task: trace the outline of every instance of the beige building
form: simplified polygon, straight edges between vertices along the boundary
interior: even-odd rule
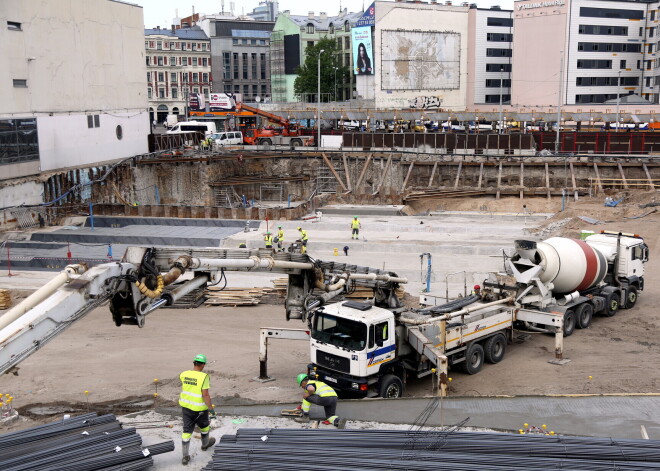
[[[146,75],[147,85],[146,89],[149,102],[149,115],[151,121],[164,122],[168,114],[185,116],[187,111],[187,97],[195,96],[192,102],[194,108],[203,108],[208,103],[212,89],[211,62],[211,42],[199,25],[174,29],[145,29],[144,34],[144,42],[147,68]]]

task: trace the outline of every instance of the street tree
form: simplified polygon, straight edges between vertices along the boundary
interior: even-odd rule
[[[317,102],[318,76],[317,72],[319,53],[322,49],[320,68],[321,72],[321,101],[325,102],[336,99],[335,93],[337,88],[341,88],[344,83],[344,79],[350,72],[348,67],[339,65],[342,52],[335,40],[324,37],[313,46],[307,46],[305,53],[305,59],[303,65],[297,68],[298,75],[294,83],[294,93],[305,101]]]

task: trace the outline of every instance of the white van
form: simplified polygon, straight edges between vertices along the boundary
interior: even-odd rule
[[[192,132],[203,132],[206,138],[211,134],[216,133],[217,131],[215,123],[208,121],[187,121],[185,122],[181,122],[175,125],[167,131],[167,134],[178,134]]]
[[[220,131],[222,132],[213,133],[210,137],[214,142],[215,147],[221,147],[235,145],[243,145],[243,137],[242,132],[238,131]]]

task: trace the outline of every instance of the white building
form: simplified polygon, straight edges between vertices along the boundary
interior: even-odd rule
[[[87,167],[147,152],[149,128],[147,108],[146,73],[143,44],[143,12],[140,6],[111,0],[65,0],[46,2],[3,0],[0,4],[0,59],[3,65],[0,69],[0,162],[4,187],[0,191],[0,205],[41,202],[41,185],[31,182],[7,188],[7,179],[37,175],[43,172],[74,167]]]
[[[498,6],[487,9],[478,8],[473,3],[469,12],[469,22],[470,38],[468,52],[468,64],[469,70],[467,103],[472,104],[499,104],[501,99],[502,103],[510,103],[511,93],[513,19],[511,10],[501,10]]]

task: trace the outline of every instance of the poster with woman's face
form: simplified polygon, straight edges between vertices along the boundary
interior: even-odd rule
[[[352,38],[354,69],[354,73],[357,75],[374,75],[374,61],[372,47],[371,32],[371,28],[369,25],[368,27],[352,28]]]

